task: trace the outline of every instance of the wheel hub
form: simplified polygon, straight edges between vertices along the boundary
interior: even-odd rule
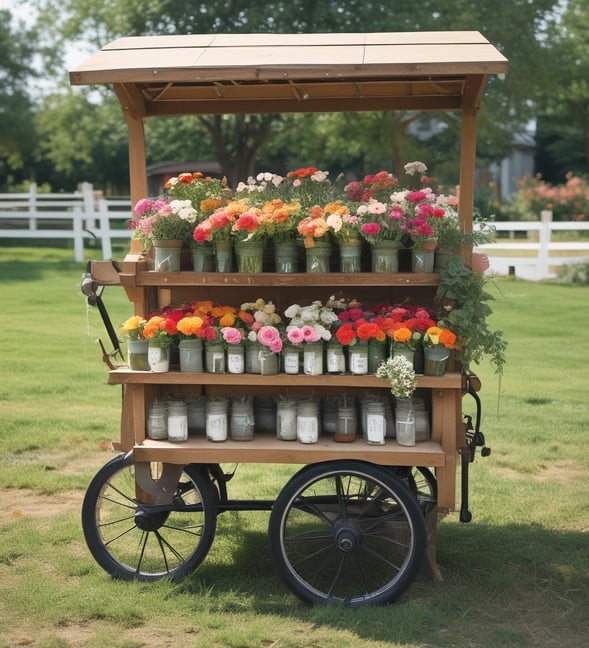
[[[343,552],[352,552],[360,545],[362,538],[361,532],[357,525],[348,521],[338,521],[334,526],[332,532],[337,549]]]
[[[155,531],[161,527],[165,522],[168,516],[168,512],[164,511],[160,512],[152,513],[143,510],[139,510],[135,512],[134,520],[136,527],[143,531],[149,532],[151,531]]]

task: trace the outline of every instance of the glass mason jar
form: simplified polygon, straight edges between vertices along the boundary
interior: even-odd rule
[[[296,273],[298,269],[298,255],[297,244],[295,240],[290,241],[278,242],[274,242],[274,251],[275,273]]]
[[[296,401],[279,399],[276,405],[276,436],[278,440],[289,441],[293,441],[297,439],[297,406]]]
[[[225,399],[207,401],[206,406],[206,436],[209,441],[220,442],[227,440],[228,428],[228,401]]]
[[[394,241],[389,241],[385,240],[376,243],[371,246],[371,250],[372,272],[379,273],[394,273],[398,272],[399,264],[399,244]]]
[[[151,371],[161,373],[169,371],[170,353],[169,345],[162,342],[162,340],[155,338],[150,338],[148,341],[148,362]]]
[[[172,442],[182,442],[188,440],[188,430],[187,407],[186,402],[182,400],[172,399],[168,401],[168,416],[167,420],[168,428],[168,440]]]
[[[372,374],[376,373],[378,366],[385,361],[387,353],[387,340],[379,341],[375,339],[370,339],[368,342],[368,373]]]
[[[371,401],[366,404],[365,414],[366,420],[366,434],[365,439],[367,444],[374,445],[383,445],[385,441],[386,426],[384,404],[380,401]]]
[[[147,435],[149,439],[162,440],[167,439],[168,435],[168,424],[167,405],[163,402],[153,401],[149,408],[147,420]]]
[[[339,244],[340,272],[347,273],[357,273],[361,271],[362,240],[351,240],[349,241],[340,241]]]
[[[308,342],[304,344],[303,355],[303,374],[314,376],[323,374],[323,344],[320,340],[319,342]]]
[[[233,258],[232,241],[228,240],[218,240],[213,243],[215,262],[215,271],[222,273],[228,273],[232,272],[233,266]]]
[[[412,273],[434,273],[435,249],[438,243],[435,241],[426,241],[419,247],[412,248],[411,257]]]
[[[225,365],[225,353],[223,344],[219,342],[205,342],[205,361],[206,371],[210,373],[224,373],[226,368]]]
[[[319,405],[317,401],[311,400],[305,400],[297,402],[297,440],[301,443],[308,444],[317,443],[319,434]]]
[[[201,396],[186,396],[187,410],[188,434],[204,434],[206,430],[205,398]]]
[[[357,436],[357,414],[355,406],[339,405],[338,411],[336,429],[334,440],[337,442],[352,442],[356,440]]]
[[[345,373],[346,367],[346,361],[344,349],[335,336],[333,336],[326,346],[326,357],[327,373]]]
[[[156,272],[176,272],[180,271],[181,263],[181,252],[183,244],[183,240],[164,239],[159,240],[153,240],[153,246],[155,255],[154,264],[154,268]]]
[[[330,247],[329,242],[316,240],[313,247],[305,248],[306,260],[306,273],[328,273],[330,270]]]
[[[276,418],[276,403],[274,398],[258,397],[254,397],[254,406],[255,428],[261,432],[275,432]]]
[[[148,360],[148,339],[143,339],[133,340],[129,339],[127,347],[128,351],[128,360],[129,368],[134,371],[149,371],[150,368]]]
[[[261,273],[263,268],[264,244],[263,240],[240,241],[236,241],[235,248],[239,273]]]
[[[178,345],[179,357],[180,371],[184,373],[203,373],[203,344],[201,339],[196,338],[194,339],[181,339]]]
[[[414,367],[414,361],[415,351],[409,348],[404,346],[400,346],[397,344],[392,344],[391,347],[391,357],[395,357],[402,356]]]
[[[447,368],[447,364],[450,356],[450,350],[442,345],[437,345],[433,347],[424,347],[424,375],[433,376],[441,376],[445,374]]]
[[[368,373],[368,344],[367,340],[357,340],[355,344],[351,345],[348,350],[349,366],[349,372],[356,375],[363,375]]]
[[[395,418],[396,440],[399,445],[408,446],[413,446],[416,444],[415,431],[415,420],[412,399],[404,398],[398,398],[396,402]]]
[[[212,244],[207,242],[201,243],[197,243],[195,242],[192,247],[192,254],[193,270],[196,272],[215,272],[215,261],[213,248]]]
[[[300,373],[301,347],[297,345],[284,345],[282,352],[282,361],[284,373],[293,375]]]
[[[267,347],[256,341],[252,342],[247,341],[245,352],[245,371],[248,373],[266,375],[270,375],[277,374],[279,370],[279,354],[273,352]]]
[[[254,439],[254,413],[252,400],[240,401],[234,400],[231,405],[230,426],[230,439],[237,441],[248,441]]]
[[[243,342],[238,343],[240,344],[230,344],[227,348],[227,369],[230,374],[240,374],[245,372],[245,346]]]

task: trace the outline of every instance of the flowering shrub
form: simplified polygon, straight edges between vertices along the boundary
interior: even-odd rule
[[[580,221],[589,219],[589,180],[568,173],[564,184],[553,185],[542,180],[541,175],[523,177],[518,183],[518,190],[513,199],[512,210],[516,212],[516,218],[538,220],[542,210],[552,210],[554,221],[562,221],[567,220]]]

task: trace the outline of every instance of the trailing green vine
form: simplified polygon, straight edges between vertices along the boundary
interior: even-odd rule
[[[441,309],[441,323],[457,334],[460,348],[456,350],[457,358],[462,364],[465,371],[469,372],[473,364],[479,364],[485,357],[489,359],[497,374],[502,375],[506,357],[507,343],[504,339],[502,330],[491,330],[487,319],[492,313],[489,302],[495,299],[485,288],[488,280],[483,273],[474,272],[465,265],[462,257],[456,256],[450,259],[441,275],[441,281],[437,293],[437,300]]]

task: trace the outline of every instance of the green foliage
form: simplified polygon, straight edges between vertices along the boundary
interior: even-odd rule
[[[559,283],[589,285],[589,263],[583,264],[561,265],[558,269],[557,280]]]
[[[457,335],[460,347],[457,356],[465,369],[472,370],[474,364],[479,364],[484,358],[488,358],[498,374],[502,374],[506,358],[507,343],[503,338],[503,330],[494,330],[490,327],[489,320],[492,310],[488,303],[495,298],[485,289],[488,279],[483,273],[472,272],[464,263],[462,257],[454,256],[448,262],[442,273],[441,280],[437,293],[437,298],[443,310],[442,322]]]

